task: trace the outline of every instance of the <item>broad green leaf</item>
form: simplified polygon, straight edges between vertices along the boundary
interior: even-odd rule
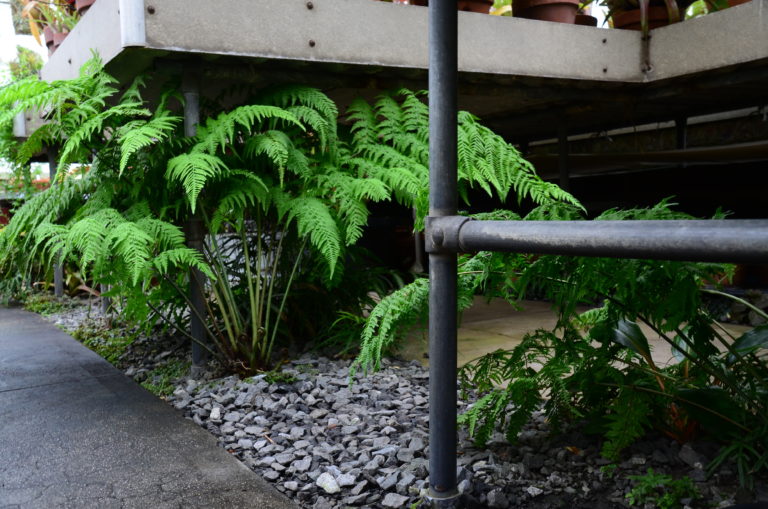
[[[614,330],[614,335],[613,340],[618,343],[630,349],[646,358],[650,358],[650,347],[647,339],[639,327],[636,323],[628,320],[620,320]]]
[[[745,422],[743,412],[739,405],[726,391],[719,387],[703,387],[705,388],[684,389],[678,390],[677,395],[682,399],[678,402],[688,411],[689,415],[700,423],[702,427],[713,435],[722,438],[730,434],[742,432],[734,423],[740,423]]]
[[[761,325],[752,330],[745,333],[734,341],[732,345],[733,349],[743,356],[754,352],[760,349],[768,348],[768,325]],[[737,357],[731,353],[728,357],[728,363],[731,364],[737,361]]]

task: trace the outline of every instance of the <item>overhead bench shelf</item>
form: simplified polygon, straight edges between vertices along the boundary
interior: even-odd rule
[[[460,106],[482,117],[486,123],[512,140],[521,141],[552,137],[557,125],[565,120],[572,134],[768,103],[768,0],[754,0],[748,4],[652,31],[649,48],[651,71],[644,71],[641,33],[459,12]],[[426,89],[427,47],[427,9],[365,0],[232,0],[223,3],[199,0],[101,0],[95,3],[45,66],[41,75],[47,80],[72,78],[95,49],[113,74],[125,81],[147,68],[162,69],[172,62],[194,67],[206,87],[218,87],[239,82],[268,83],[278,81],[305,82],[325,89],[343,103],[361,90],[366,95],[400,86]]]

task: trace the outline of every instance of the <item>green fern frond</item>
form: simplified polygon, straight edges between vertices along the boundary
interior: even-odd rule
[[[119,129],[117,135],[121,153],[120,157],[119,174],[122,174],[131,158],[136,153],[140,150],[167,139],[177,128],[183,119],[182,117],[170,115],[169,111],[159,115],[154,115],[150,120],[138,120],[127,123]]]
[[[199,142],[195,150],[213,154],[235,142],[238,128],[245,134],[250,134],[268,120],[281,120],[304,131],[303,126],[298,118],[284,109],[276,106],[260,105],[248,105],[236,108],[230,112],[221,114],[215,119],[208,119],[204,129],[198,129],[198,136]]]
[[[284,217],[285,225],[290,225],[295,219],[298,233],[300,237],[308,237],[310,244],[316,248],[328,266],[331,278],[341,253],[341,239],[337,224],[326,204],[318,198],[307,197],[285,198],[277,203],[280,215]]]
[[[360,353],[350,367],[350,375],[353,379],[356,373],[360,370],[365,374],[379,369],[382,352],[394,342],[397,336],[396,332],[414,323],[427,307],[429,291],[429,281],[425,278],[420,278],[383,298],[372,311],[367,321],[361,337]]]
[[[259,96],[259,101],[268,104],[288,109],[295,106],[302,106],[313,110],[320,114],[334,134],[338,118],[338,110],[335,102],[326,95],[317,89],[310,87],[299,85],[283,85],[262,92]]]
[[[245,146],[246,154],[250,157],[256,158],[261,155],[265,155],[273,165],[277,167],[280,183],[283,184],[286,166],[288,163],[290,154],[293,149],[293,144],[291,140],[285,132],[277,130],[269,130],[258,134],[249,139]]]
[[[169,160],[165,177],[168,181],[180,183],[184,189],[192,211],[196,210],[198,196],[208,181],[220,178],[228,173],[228,169],[225,163],[219,158],[213,155],[199,152],[179,155]]]

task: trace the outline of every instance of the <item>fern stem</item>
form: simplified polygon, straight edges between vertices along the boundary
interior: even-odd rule
[[[256,351],[255,352],[258,331],[258,327],[256,305],[257,307],[256,297],[254,294],[253,281],[250,256],[248,246],[247,236],[245,232],[245,220],[241,219],[239,227],[241,240],[243,247],[244,260],[246,269],[246,280],[250,307],[251,321],[250,325],[251,329],[251,347],[248,356],[250,365],[254,366]]]
[[[265,328],[267,331],[271,331],[273,327],[270,323],[271,308],[272,308],[273,291],[276,284],[277,268],[278,263],[282,250],[283,240],[285,237],[285,233],[283,232],[280,237],[277,248],[275,252],[275,259],[273,260],[271,278],[269,282],[269,290],[267,300],[268,305],[267,307],[265,323]],[[277,314],[277,317],[275,321],[274,328],[277,328],[280,314]],[[271,341],[268,347],[271,354]]]
[[[186,331],[179,327],[174,321],[167,317],[149,301],[146,301],[147,306],[165,322],[170,325],[176,330],[184,336],[196,343],[206,350],[215,357],[221,357],[218,353],[212,350],[208,345],[203,342],[199,341]]]
[[[233,350],[237,352],[237,344],[236,339],[238,335],[238,331],[242,330],[242,324],[239,320],[240,316],[234,302],[229,284],[229,275],[223,262],[223,257],[216,238],[216,234],[212,234],[210,238],[214,250],[212,254],[207,245],[204,245],[205,251],[209,253],[209,259],[214,262],[219,272],[215,282],[211,286],[218,306],[220,310],[229,342]],[[208,222],[206,215],[206,223]]]
[[[267,355],[271,356],[272,350],[277,333],[279,320],[282,315],[286,300],[296,272],[303,254],[304,248],[306,243],[306,239],[304,239],[300,247],[290,275],[286,284],[279,308],[276,312],[275,325],[272,332],[267,351]]]

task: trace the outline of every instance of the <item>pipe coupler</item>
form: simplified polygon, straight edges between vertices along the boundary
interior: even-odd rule
[[[471,218],[460,216],[442,216],[436,217],[430,216],[425,219],[425,249],[427,253],[438,253],[461,252],[460,231],[464,224],[472,220]]]

